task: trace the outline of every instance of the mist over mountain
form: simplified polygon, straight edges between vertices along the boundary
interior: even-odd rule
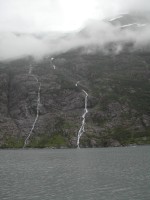
[[[32,56],[37,59],[40,59],[47,55],[51,54],[57,54],[68,51],[73,49],[82,47],[87,48],[92,52],[95,45],[96,50],[102,51],[108,53],[109,51],[108,44],[114,43],[116,46],[113,53],[119,53],[123,49],[125,44],[129,43],[133,43],[133,50],[141,48],[145,48],[149,47],[150,41],[149,37],[150,31],[150,22],[149,17],[146,12],[146,14],[120,14],[107,19],[101,20],[93,20],[89,21],[85,27],[80,30],[75,32],[65,33],[54,32],[44,33],[36,33],[32,34],[26,33],[1,32],[0,35],[1,40],[0,53],[0,60],[15,59],[21,57],[28,56]]]
[[[5,41],[15,46],[14,50],[8,48],[6,53],[3,48],[3,58],[7,59],[7,62],[1,61],[0,66],[1,77],[0,86],[0,91],[1,95],[0,100],[0,136],[1,140],[0,144],[1,148],[14,147],[48,147],[52,148],[77,147],[93,147],[124,146],[132,144],[150,144],[150,95],[149,91],[150,85],[150,70],[149,21],[147,17],[132,14],[121,14],[101,21],[97,20],[91,21],[84,28],[77,32],[66,34],[19,34],[3,35],[7,38]]]
[[[120,146],[150,144],[150,36],[150,28],[149,1],[146,0],[142,1],[128,0],[100,1],[94,0],[80,1],[62,0],[53,2],[45,0],[43,5],[39,0],[35,2],[31,0],[30,6],[26,1],[22,0],[22,4],[17,0],[13,4],[11,0],[6,0],[6,2],[1,2],[0,15],[1,24],[0,29],[0,148],[14,147],[18,148],[23,147],[58,148],[97,147]]]

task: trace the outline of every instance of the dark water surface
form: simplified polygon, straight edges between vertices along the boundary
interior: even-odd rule
[[[77,149],[55,150],[50,150],[46,149],[42,150],[0,150],[0,200],[150,200],[150,146],[143,147],[113,148],[89,149]]]

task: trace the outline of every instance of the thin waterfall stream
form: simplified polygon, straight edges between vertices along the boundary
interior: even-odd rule
[[[38,88],[37,101],[36,116],[34,121],[32,125],[32,127],[29,133],[24,142],[24,144],[23,148],[25,148],[29,142],[30,137],[34,130],[36,124],[39,117],[40,106],[40,102],[41,94],[40,95],[41,87],[41,82],[39,82],[39,80],[37,76],[33,74],[32,73],[33,68],[31,64],[29,67],[29,71],[28,74],[34,78],[39,86]],[[82,115],[82,121],[81,126],[78,132],[77,137],[77,148],[80,148],[80,139],[83,134],[85,131],[85,124],[86,116],[88,112],[87,106],[88,100],[88,93],[84,90],[82,88],[82,91],[85,97],[84,104],[84,113]],[[54,71],[56,68],[56,67],[53,62],[54,58],[52,56],[51,61],[51,63],[53,67]],[[75,85],[77,87],[80,82],[81,81],[77,81]]]
[[[80,82],[81,81],[77,81],[75,85],[77,87]]]
[[[82,116],[82,123],[80,128],[78,132],[77,139],[77,147],[80,148],[80,139],[82,135],[85,131],[85,121],[86,115],[88,112],[87,106],[88,98],[88,93],[84,90],[81,91],[84,93],[85,97],[85,103],[84,112]]]
[[[53,62],[54,58],[52,56],[51,61],[54,71],[56,68],[56,67]]]
[[[32,125],[32,127],[29,133],[24,142],[24,144],[23,148],[25,148],[28,143],[30,137],[33,132],[34,129],[36,124],[39,117],[40,106],[40,102],[41,94],[40,95],[41,89],[41,82],[39,82],[38,77],[32,74],[32,68],[34,68],[30,65],[29,71],[29,75],[31,75],[36,81],[39,86],[38,89],[37,98],[37,102],[36,115],[35,119]]]

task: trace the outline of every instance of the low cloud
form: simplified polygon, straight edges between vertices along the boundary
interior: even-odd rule
[[[146,25],[144,27],[140,27],[135,30],[129,28],[123,29],[118,25],[115,26],[107,22],[97,21],[93,20],[86,27],[78,32],[74,33],[64,34],[53,33],[53,34],[48,33],[42,34],[19,34],[6,32],[0,33],[0,60],[15,59],[21,57],[28,56],[30,55],[37,59],[41,59],[43,56],[48,55],[56,54],[80,47],[85,47],[89,52],[94,51],[92,47],[97,46],[94,48],[104,52],[108,52],[108,47],[110,43],[116,44],[113,50],[116,54],[121,52],[123,48],[124,44],[132,42],[135,49],[146,46],[148,44],[150,44],[150,37],[149,39],[150,31],[150,26]]]
[[[106,0],[62,0],[29,0],[31,1],[23,0],[0,0],[0,60],[14,59],[25,56],[31,55],[37,59],[41,59],[43,56],[53,54],[64,52],[79,47],[85,47],[89,52],[93,52],[94,48],[109,53],[109,49],[108,47],[110,43],[115,43],[114,53],[118,53],[123,50],[124,44],[132,42],[133,46],[135,49],[149,45],[150,41],[149,37],[150,33],[150,27],[147,22],[146,27],[139,27],[135,30],[128,28],[121,29],[119,24],[113,25],[107,22],[100,21],[103,19],[109,17],[113,17],[122,13],[138,13],[138,15],[145,15],[147,19],[150,19],[150,1],[148,0]],[[61,34],[55,31],[58,30],[65,31],[72,30],[76,30],[76,32]],[[84,28],[79,31],[79,27],[92,18],[92,20]],[[43,34],[38,32],[43,31]]]
[[[43,40],[40,40],[31,35],[17,35],[13,33],[0,33],[0,59],[2,60],[9,59],[13,59],[24,56],[31,55],[35,57],[41,57],[49,51],[48,47]]]

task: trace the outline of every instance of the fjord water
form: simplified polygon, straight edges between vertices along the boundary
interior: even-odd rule
[[[40,150],[29,149],[31,150],[0,150],[0,200],[76,200],[150,200],[150,146],[146,146],[144,147],[105,148],[97,149],[74,149],[52,150],[46,149]]]

